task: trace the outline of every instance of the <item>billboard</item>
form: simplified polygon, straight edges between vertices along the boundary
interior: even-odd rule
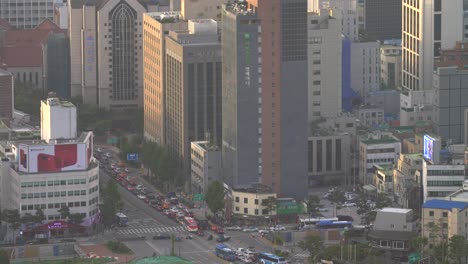
[[[86,154],[87,152],[86,164],[89,165],[89,163],[93,157],[93,133],[91,132],[87,132],[87,134],[84,140],[83,141],[86,145]]]
[[[433,138],[428,135],[424,135],[423,142],[423,157],[427,160],[432,163],[437,163],[439,162],[439,158],[441,147],[441,143],[439,139]]]
[[[36,173],[57,172],[64,171],[83,170],[87,169],[89,161],[87,155],[87,143],[72,143],[70,144],[46,145],[25,145],[21,144],[19,149],[19,170],[23,172],[32,173]]]

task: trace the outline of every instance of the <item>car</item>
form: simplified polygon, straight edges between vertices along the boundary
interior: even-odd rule
[[[287,229],[283,226],[279,225],[271,227],[270,226],[270,230],[273,231],[284,231]]]
[[[124,171],[128,173],[129,173],[129,169],[127,168],[125,168]]]
[[[182,212],[177,212],[176,216],[179,218],[181,218],[185,217],[185,214]]]
[[[144,199],[143,200],[144,202],[148,204],[150,201],[151,200],[147,197]]]
[[[158,234],[153,237],[154,240],[166,240],[171,238],[171,236],[170,235],[165,233],[160,233],[162,234]]]
[[[346,202],[341,205],[344,207],[355,207],[356,205],[356,203],[352,202]]]
[[[242,231],[243,229],[242,227],[238,226],[229,226],[231,227],[226,227],[226,230],[231,231]]]
[[[243,263],[255,263],[255,259],[254,261],[251,257],[247,256],[242,256],[238,257],[239,261],[241,261]]]
[[[110,152],[106,152],[108,153],[105,153],[105,156],[109,158],[113,156],[112,155]]]
[[[140,191],[136,189],[133,189],[131,192],[135,195],[139,195],[140,193]]]
[[[354,221],[353,217],[346,215],[337,215],[338,221],[347,221],[352,222]]]
[[[244,248],[238,248],[235,250],[235,254],[238,256],[244,256],[244,252],[248,249]]]
[[[146,199],[146,196],[142,194],[138,194],[137,197],[138,199],[142,200]]]
[[[327,212],[330,210],[327,208],[319,208],[321,207],[315,209],[319,212]]]
[[[133,186],[134,185],[129,184],[126,189],[129,191],[133,191],[137,189]]]
[[[128,182],[126,181],[121,181],[120,184],[124,187],[128,186]]]
[[[245,228],[241,231],[246,232],[257,232],[259,229],[256,227],[251,226],[246,228]]]
[[[219,234],[224,234],[224,229],[220,227],[219,226],[216,230],[216,233]]]
[[[266,230],[262,229],[258,231],[258,233],[263,234],[269,233],[270,231],[271,230]]]
[[[225,242],[230,240],[231,237],[229,236],[224,235],[220,234],[216,239],[216,241],[222,243],[220,242]]]
[[[205,234],[202,230],[198,230],[196,234],[199,236],[204,236]]]
[[[154,207],[157,211],[163,211],[164,210],[162,206],[160,205],[158,205]]]
[[[139,184],[136,186],[137,191],[138,189],[140,192],[143,188],[144,189],[143,185]]]

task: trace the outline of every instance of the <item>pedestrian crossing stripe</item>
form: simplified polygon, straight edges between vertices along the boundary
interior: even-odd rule
[[[156,233],[177,232],[183,232],[188,230],[185,227],[181,226],[170,226],[168,227],[161,227],[141,228],[126,228],[117,230],[116,234],[139,234]]]

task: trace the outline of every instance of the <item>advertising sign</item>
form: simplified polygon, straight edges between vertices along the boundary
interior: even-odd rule
[[[439,161],[439,157],[441,148],[441,144],[440,139],[433,138],[428,135],[424,135],[423,142],[423,157],[427,160],[432,163],[438,163]]]
[[[86,169],[88,164],[86,147],[87,147],[85,143],[73,144],[43,145],[20,145],[20,155],[19,170],[25,172],[31,173],[46,172],[57,172],[61,171],[84,170]]]

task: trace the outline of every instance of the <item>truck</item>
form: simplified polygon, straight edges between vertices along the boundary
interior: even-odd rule
[[[128,217],[124,214],[120,212],[118,213],[116,213],[116,223],[120,226],[126,226],[128,222]]]

